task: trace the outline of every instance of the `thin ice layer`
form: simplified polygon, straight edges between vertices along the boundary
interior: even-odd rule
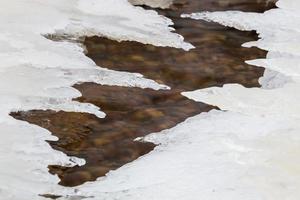
[[[188,120],[169,130],[147,136],[146,140],[161,144],[153,152],[113,172],[93,183],[88,183],[78,188],[81,193],[102,200],[120,199],[125,200],[151,200],[155,199],[174,200],[203,200],[298,200],[300,195],[300,161],[299,157],[300,139],[299,97],[300,82],[297,67],[299,62],[298,35],[300,31],[298,24],[300,3],[289,0],[282,0],[277,3],[280,8],[269,11],[263,14],[254,13],[232,12],[201,13],[184,16],[213,21],[244,30],[257,30],[261,38],[258,42],[251,42],[244,46],[257,46],[269,51],[267,58],[248,62],[268,69],[260,81],[263,88],[246,88],[236,84],[229,84],[220,88],[216,87],[183,93],[186,97],[220,107],[223,111],[212,111],[208,113],[203,113]]]
[[[120,199],[125,200],[150,200],[154,199],[175,200],[196,200],[200,199],[215,200],[280,200],[285,199],[294,200],[298,199],[300,182],[299,165],[300,160],[298,155],[300,146],[299,123],[291,118],[279,118],[274,116],[267,118],[230,112],[213,111],[190,118],[175,128],[147,136],[146,140],[161,144],[154,151],[136,161],[108,174],[105,178],[100,179],[94,183],[87,183],[80,189],[81,193],[90,196],[95,196],[100,200]]]
[[[195,19],[201,19],[212,21],[243,30],[256,30],[261,38],[257,41],[244,44],[245,48],[255,46],[269,51],[266,59],[260,59],[249,61],[247,63],[266,68],[265,74],[261,79],[262,88],[245,88],[239,85],[233,84],[226,85],[221,88],[217,87],[204,89],[192,92],[187,92],[183,94],[195,100],[215,105],[224,110],[228,111],[227,115],[238,113],[244,116],[250,117],[250,119],[234,132],[239,138],[241,129],[250,125],[256,128],[249,135],[258,137],[252,142],[255,148],[248,150],[239,157],[247,156],[249,152],[254,151],[252,159],[247,158],[252,163],[244,162],[240,168],[247,169],[247,173],[244,173],[238,176],[243,179],[247,179],[247,184],[250,183],[252,188],[247,188],[248,192],[252,190],[252,195],[256,195],[255,199],[270,199],[275,200],[285,199],[294,200],[298,199],[300,194],[298,189],[300,186],[299,178],[300,174],[299,145],[299,128],[300,117],[299,119],[300,108],[298,103],[300,99],[299,93],[300,85],[299,73],[300,53],[299,43],[300,41],[300,15],[298,11],[300,7],[300,2],[287,0],[282,0],[277,3],[279,8],[268,11],[262,14],[246,13],[233,11],[231,12],[197,13],[189,15],[184,15],[184,17],[191,17]],[[256,120],[265,121],[261,126],[254,125]],[[240,147],[247,147],[241,142],[239,142]],[[251,192],[243,198],[250,198]],[[261,149],[263,143],[265,148]],[[236,118],[237,122],[241,119]],[[260,133],[263,128],[264,132]],[[277,122],[271,125],[268,124]],[[259,163],[263,166],[257,165]]]
[[[106,115],[99,108],[91,104],[72,101],[72,99],[81,95],[72,85],[82,82],[94,82],[100,84],[159,89],[167,89],[168,87],[144,78],[139,74],[114,71],[98,67],[94,62],[85,56],[83,48],[72,40],[84,36],[96,35],[109,37],[116,40],[132,40],[160,46],[169,46],[188,49],[192,46],[184,42],[182,37],[172,32],[172,28],[167,27],[173,23],[168,19],[159,15],[155,12],[134,7],[125,0],[88,1],[82,0],[16,0],[12,1],[0,1],[0,61],[0,129],[2,135],[0,145],[0,199],[7,200],[26,199],[40,199],[39,194],[56,193],[68,194],[73,193],[73,189],[58,186],[58,178],[49,174],[47,167],[50,163],[71,166],[77,164],[84,164],[84,161],[78,158],[70,158],[63,154],[52,149],[44,140],[57,140],[49,132],[39,127],[18,121],[8,115],[13,111],[39,109],[44,110],[48,109],[90,113],[102,118]],[[43,35],[57,35],[62,38],[68,38],[67,41],[56,42],[46,39]]]

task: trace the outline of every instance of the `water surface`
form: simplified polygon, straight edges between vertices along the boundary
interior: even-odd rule
[[[131,88],[112,86],[104,86],[91,83],[85,83],[73,86],[82,92],[82,97],[77,99],[79,101],[92,103],[100,107],[108,116],[103,119],[99,119],[92,115],[79,113],[44,111],[36,110],[27,112],[11,113],[15,118],[36,124],[49,130],[60,139],[56,142],[50,142],[51,146],[71,156],[85,158],[87,162],[85,166],[69,168],[58,166],[49,166],[50,172],[54,174],[58,174],[61,180],[60,184],[67,186],[76,186],[104,175],[110,170],[116,169],[127,163],[131,162],[155,148],[155,144],[134,141],[135,138],[173,127],[187,118],[203,112],[208,111],[214,107],[190,100],[181,95],[181,91],[188,91],[213,86],[220,86],[227,83],[239,83],[247,87],[258,87],[258,78],[262,76],[263,69],[247,65],[243,61],[260,57],[265,57],[266,52],[255,48],[241,48],[242,43],[258,39],[254,32],[241,32],[212,23],[180,18],[180,13],[188,13],[206,10],[237,10],[262,12],[274,6],[274,4],[265,1],[245,0],[187,0],[175,2],[171,9],[157,11],[172,19],[177,32],[185,37],[186,41],[191,42],[196,48],[188,52],[179,49],[146,45],[135,42],[119,42],[97,37],[86,38],[84,42],[87,49],[87,56],[94,60],[99,66],[115,70],[141,73],[146,77],[170,86],[172,90],[161,90],[157,91],[149,89]]]

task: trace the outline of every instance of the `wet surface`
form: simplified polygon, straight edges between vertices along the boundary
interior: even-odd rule
[[[135,138],[173,127],[187,118],[203,112],[209,111],[213,107],[200,103],[194,102],[180,95],[181,91],[193,90],[213,86],[220,86],[226,83],[239,83],[249,87],[258,86],[258,79],[263,73],[262,69],[245,65],[244,60],[265,57],[265,52],[254,48],[249,49],[240,47],[242,43],[256,39],[256,35],[252,33],[241,32],[212,23],[179,18],[180,14],[207,10],[226,10],[230,9],[261,12],[270,8],[274,4],[267,4],[263,1],[245,0],[189,0],[177,2],[171,9],[159,12],[172,19],[175,23],[176,31],[184,36],[187,41],[192,43],[196,48],[188,52],[178,49],[141,44],[134,42],[118,42],[103,38],[92,37],[84,40],[88,51],[87,55],[91,58],[100,66],[121,71],[138,72],[147,77],[170,86],[172,90],[163,90],[157,91],[149,89],[131,88],[111,86],[103,86],[91,83],[86,83],[73,86],[82,92],[82,97],[78,101],[92,103],[100,107],[107,115],[105,119],[99,119],[92,115],[87,114],[49,111],[36,111],[12,113],[15,118],[36,124],[49,130],[55,135],[59,137],[59,141],[50,143],[53,148],[64,152],[71,156],[85,158],[87,162],[85,166],[69,168],[65,168],[58,166],[49,166],[50,172],[59,175],[62,185],[69,186],[75,186],[105,175],[109,170],[116,169],[151,151],[156,145],[134,141]]]
[[[58,166],[51,166],[50,168],[52,173],[56,173],[62,178],[61,185],[73,186],[78,185],[86,181],[93,180],[100,176],[104,176],[109,170],[118,168],[123,165],[136,159],[152,150],[156,146],[151,143],[145,143],[134,141],[135,138],[172,127],[189,117],[211,109],[212,107],[189,100],[181,95],[178,91],[156,91],[149,89],[130,88],[103,86],[87,83],[82,85],[74,86],[83,92],[83,97],[78,100],[90,102],[100,107],[108,115],[103,119],[99,119],[93,115],[76,113],[41,111],[22,112],[13,115],[15,118],[22,119],[46,128],[59,137],[59,142],[50,142],[53,148],[64,152],[70,155],[85,158],[87,162],[86,166],[70,168],[62,168]]]

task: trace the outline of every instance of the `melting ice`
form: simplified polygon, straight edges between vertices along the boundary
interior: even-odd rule
[[[47,168],[48,164],[57,164],[71,166],[75,164],[84,164],[84,160],[77,158],[70,158],[52,149],[44,140],[56,140],[48,131],[39,127],[18,121],[9,116],[10,111],[41,109],[49,109],[91,113],[101,117],[106,116],[97,106],[71,101],[82,94],[70,86],[80,82],[92,82],[109,85],[134,86],[143,88],[164,89],[168,87],[142,77],[142,75],[122,72],[118,72],[98,67],[95,63],[84,55],[84,50],[79,44],[68,41],[55,42],[47,39],[45,35],[57,35],[63,38],[75,39],[84,36],[105,36],[117,40],[132,40],[160,46],[168,46],[186,49],[193,48],[190,44],[184,42],[182,37],[172,32],[169,26],[173,23],[168,19],[159,15],[153,11],[147,11],[141,8],[134,7],[125,0],[108,0],[104,1],[92,0],[19,0],[7,1],[1,0],[0,5],[0,22],[1,26],[0,37],[0,128],[2,136],[0,152],[0,199],[7,200],[26,199],[36,199],[41,198],[39,194],[53,194],[57,193],[70,194],[72,190],[57,185],[58,178],[49,174]]]
[[[38,194],[53,194],[62,195],[61,199],[73,199],[84,195],[88,199],[150,200],[154,199],[173,200],[196,200],[200,199],[213,200],[299,200],[300,176],[300,150],[299,90],[300,86],[299,71],[300,13],[300,3],[294,0],[280,0],[277,4],[279,8],[268,11],[262,14],[233,11],[223,12],[185,14],[183,17],[212,21],[242,30],[256,30],[261,38],[257,41],[246,43],[245,47],[255,46],[269,51],[267,58],[246,62],[267,69],[260,81],[262,88],[247,88],[234,84],[182,93],[189,98],[217,106],[223,110],[204,113],[189,119],[172,129],[149,135],[144,139],[160,144],[153,152],[119,169],[96,181],[71,189],[57,186],[58,178],[48,174],[46,166],[50,164],[74,165],[74,163],[85,164],[80,158],[70,158],[59,152],[52,150],[44,140],[55,139],[48,131],[24,122],[15,121],[7,115],[13,110],[50,109],[93,113],[100,117],[105,116],[95,105],[74,103],[71,99],[80,96],[79,92],[71,87],[74,83],[88,81],[101,84],[146,87],[157,89],[166,89],[167,87],[144,78],[140,75],[113,71],[97,67],[91,60],[84,56],[83,49],[75,43],[50,41],[41,35],[50,34],[68,35],[76,38],[87,35],[105,36],[118,40],[130,40],[162,46],[169,46],[187,49],[192,48],[191,44],[184,43],[182,37],[170,32],[171,21],[154,12],[132,7],[126,0],[89,1],[79,0],[74,1],[68,0],[15,0],[0,2],[0,22],[2,26],[0,33],[0,78],[0,126],[3,136],[1,141],[0,190],[1,199],[11,200],[20,199],[39,199]]]

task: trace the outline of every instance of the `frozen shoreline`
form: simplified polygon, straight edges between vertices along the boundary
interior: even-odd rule
[[[158,45],[188,49],[192,47],[190,44],[183,42],[183,38],[175,33],[171,33],[172,29],[168,26],[173,23],[168,19],[159,15],[155,12],[134,7],[125,0],[91,1],[78,0],[74,1],[62,0],[41,1],[37,0],[0,1],[0,21],[2,28],[0,32],[0,55],[1,59],[0,74],[0,127],[2,135],[0,155],[1,159],[0,188],[0,199],[7,200],[26,199],[40,199],[39,194],[72,193],[73,189],[67,188],[57,185],[59,179],[48,172],[47,166],[52,164],[65,165],[84,164],[83,160],[68,157],[60,152],[53,150],[45,140],[56,140],[49,131],[33,125],[13,119],[9,114],[13,111],[38,109],[45,110],[49,109],[90,113],[102,118],[106,115],[92,104],[79,103],[71,100],[82,95],[72,85],[81,82],[94,82],[100,84],[159,89],[167,89],[167,87],[148,79],[143,78],[140,74],[113,71],[98,67],[94,62],[85,56],[82,48],[75,43],[63,41],[57,42],[46,39],[43,35],[52,34],[66,34],[75,37],[95,35],[108,37],[118,40],[131,40]]]
[[[101,4],[94,1],[77,1],[76,6],[70,6],[70,1],[53,1],[43,4],[36,0],[20,0],[12,2],[0,2],[1,22],[5,31],[0,31],[0,42],[4,48],[0,50],[2,61],[0,72],[0,109],[0,127],[5,135],[0,153],[1,161],[0,189],[1,199],[38,199],[38,194],[54,194],[63,195],[62,199],[72,199],[72,195],[94,197],[101,199],[130,199],[197,200],[203,198],[210,200],[231,199],[297,200],[300,194],[297,190],[300,186],[298,149],[300,137],[298,95],[297,91],[300,87],[298,66],[299,60],[299,13],[300,4],[290,0],[282,0],[277,3],[279,7],[263,14],[236,12],[222,12],[194,14],[188,17],[213,21],[243,30],[257,30],[261,38],[258,42],[250,42],[243,46],[256,46],[269,51],[268,58],[248,62],[268,69],[261,80],[262,88],[245,88],[236,84],[230,84],[220,88],[210,88],[197,91],[183,93],[189,98],[217,106],[226,111],[212,111],[191,118],[173,128],[157,134],[152,134],[144,139],[161,145],[149,154],[96,181],[71,189],[56,185],[59,178],[49,175],[46,166],[50,164],[64,164],[85,163],[81,160],[68,158],[63,154],[52,149],[44,140],[55,140],[48,131],[32,125],[12,119],[8,114],[15,110],[48,109],[94,113],[99,117],[105,116],[98,108],[90,104],[81,104],[72,102],[72,98],[79,97],[80,93],[71,87],[74,83],[90,81],[101,84],[146,87],[157,89],[166,87],[135,74],[116,72],[99,68],[83,54],[83,50],[75,44],[64,42],[59,43],[47,40],[41,34],[52,33],[58,30],[65,30],[67,34],[82,35],[104,35],[122,40],[127,39],[157,45],[179,47],[187,49],[192,47],[184,42],[181,37],[170,32],[169,26],[171,22],[151,11],[146,12],[140,8],[134,8],[123,0],[120,7],[115,7],[117,1],[111,0]],[[104,29],[99,29],[99,24],[109,20]],[[111,20],[122,26],[110,26]],[[49,15],[56,17],[49,20]],[[142,30],[136,32],[130,29]],[[119,35],[120,31],[127,33]],[[127,11],[120,14],[122,9]]]
[[[235,11],[194,14],[190,17],[217,22],[243,30],[257,30],[261,37],[260,41],[245,43],[245,47],[256,46],[269,51],[267,58],[247,62],[267,69],[264,76],[259,80],[263,88],[246,88],[237,84],[228,84],[221,88],[214,87],[191,92],[185,92],[184,95],[195,100],[218,106],[225,111],[213,111],[193,117],[178,125],[174,128],[147,136],[145,140],[160,144],[154,151],[108,175],[97,182],[85,184],[80,188],[83,193],[101,197],[100,199],[158,199],[170,200],[179,199],[195,200],[199,199],[218,200],[222,199],[251,200],[255,199],[280,200],[286,199],[297,200],[299,196],[300,178],[299,168],[300,162],[298,155],[300,145],[299,126],[299,107],[297,103],[299,98],[297,91],[300,86],[297,70],[299,59],[299,50],[297,46],[299,39],[299,15],[295,12],[299,9],[300,5],[294,2],[282,0],[277,3],[279,8],[268,11],[263,14],[239,12]]]

